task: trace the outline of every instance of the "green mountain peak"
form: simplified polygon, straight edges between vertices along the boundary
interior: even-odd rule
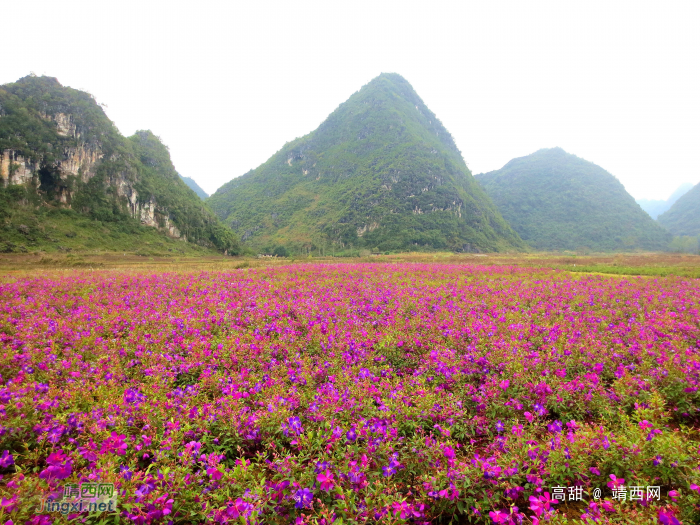
[[[277,244],[295,249],[312,246],[328,246],[396,250],[421,248],[488,251],[525,248],[523,243],[504,220],[471,175],[451,135],[403,77],[393,73],[383,73],[368,83],[343,103],[313,132],[287,144],[264,164],[224,185],[207,201],[217,214],[250,244],[259,247]]]

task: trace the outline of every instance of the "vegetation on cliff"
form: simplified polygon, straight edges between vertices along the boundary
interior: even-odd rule
[[[117,225],[110,232],[139,232],[143,222],[171,236],[181,238],[204,248],[235,253],[239,250],[238,240],[179,177],[172,164],[167,148],[150,131],[138,132],[128,139],[122,136],[90,94],[62,86],[55,78],[30,76],[0,87],[0,153],[15,159],[21,158],[21,163],[10,160],[3,182],[6,186],[0,199],[0,218],[10,227],[0,228],[0,240],[8,250],[15,245],[9,232],[13,232],[15,219],[25,222],[35,222],[30,216],[40,216],[54,209],[69,208],[73,213],[59,214],[62,222],[86,218],[96,223]],[[35,236],[35,240],[28,243],[29,248],[58,249],[59,243]],[[139,234],[123,240],[131,239],[131,246],[114,247],[106,238],[103,248],[139,249]],[[80,169],[65,170],[66,164],[80,161]],[[22,169],[28,174],[25,180],[18,180],[15,176]],[[105,226],[95,226],[99,232]]]
[[[477,178],[505,218],[527,243],[537,250],[578,250],[583,248],[598,251],[623,251],[646,250],[657,251],[667,249],[671,236],[645,213],[615,177],[597,165],[567,153],[560,148],[540,150],[528,156],[511,160],[502,169],[477,176]]]
[[[458,251],[493,251],[525,248],[524,243],[505,221],[473,178],[451,136],[437,118],[426,106],[407,81],[397,74],[381,74],[341,105],[312,133],[288,143],[260,167],[225,184],[207,201],[214,211],[247,242],[256,247],[285,246],[293,251],[324,248],[329,254],[331,250],[366,248],[371,250],[446,249]]]

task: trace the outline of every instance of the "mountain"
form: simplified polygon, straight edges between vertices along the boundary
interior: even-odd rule
[[[537,250],[576,250],[584,247],[596,251],[645,250],[665,250],[671,237],[644,212],[615,177],[595,164],[567,153],[560,148],[541,149],[530,155],[509,161],[502,169],[476,176],[506,219],[527,243]]]
[[[670,209],[658,217],[658,222],[676,236],[695,236],[700,235],[700,184],[697,184],[675,202]]]
[[[185,177],[180,174],[179,175],[181,178],[189,188],[193,190],[200,198],[200,199],[205,200],[209,195],[197,184],[195,180],[189,177]]]
[[[155,239],[170,251],[175,251],[171,240],[188,241],[189,245],[231,253],[239,251],[237,239],[183,182],[173,167],[167,147],[150,131],[140,131],[128,139],[122,136],[91,95],[61,85],[55,78],[27,76],[14,83],[0,86],[0,217],[6,225],[0,232],[3,251],[13,251],[16,246],[53,250],[67,242],[75,248],[136,249],[144,238]],[[145,227],[161,232],[155,238]],[[82,246],[77,231],[86,238]]]
[[[442,249],[477,251],[523,249],[524,245],[473,178],[451,136],[406,80],[397,74],[381,74],[342,104],[314,131],[287,144],[262,165],[222,186],[206,201],[215,212],[253,247],[277,245],[296,250],[320,247],[377,249],[381,250]]]
[[[653,219],[657,219],[659,215],[660,215],[669,209],[677,200],[691,189],[693,185],[689,183],[684,183],[679,186],[667,200],[659,200],[637,199],[637,202],[643,210],[647,212]]]

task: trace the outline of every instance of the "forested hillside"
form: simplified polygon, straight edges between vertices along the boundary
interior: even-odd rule
[[[597,165],[567,153],[560,148],[540,150],[528,156],[511,160],[502,169],[477,176],[477,180],[481,183],[504,217],[528,244],[538,250],[572,250],[587,249],[599,251],[661,250],[667,249],[671,236],[645,213],[615,177]]]

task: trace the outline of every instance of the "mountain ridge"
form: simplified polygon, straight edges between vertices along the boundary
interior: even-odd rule
[[[637,199],[636,201],[642,208],[645,211],[651,216],[651,218],[656,220],[662,214],[668,210],[675,202],[692,188],[694,184],[688,183],[682,183],[666,200],[652,199]]]
[[[209,196],[197,183],[194,179],[190,177],[186,177],[178,173],[179,177],[184,181],[187,186],[191,189],[199,196],[201,200],[206,200]]]

